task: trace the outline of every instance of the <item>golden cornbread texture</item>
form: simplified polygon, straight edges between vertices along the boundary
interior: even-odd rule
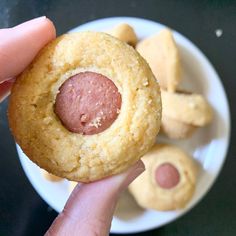
[[[161,113],[161,101],[159,87],[151,70],[143,58],[129,45],[105,33],[91,32],[82,32],[63,35],[46,46],[39,54],[33,62],[17,79],[12,89],[8,110],[9,124],[16,141],[28,157],[42,168],[55,175],[75,181],[86,182],[94,181],[112,175],[117,174],[125,170],[147,152],[154,143],[160,127]],[[71,76],[83,71],[90,71],[102,74],[112,80],[118,89],[122,97],[122,102],[120,114],[111,126],[103,132],[92,135],[84,135],[68,131],[54,112],[55,99],[61,85]]]
[[[106,33],[108,33],[113,36],[119,39],[120,40],[125,42],[131,45],[131,46],[135,46],[136,45],[138,40],[134,30],[131,26],[125,23],[124,23],[117,25],[111,29],[111,30]]]
[[[198,167],[192,158],[186,154],[179,148],[171,145],[163,144],[155,144],[149,152],[144,155],[142,159],[147,170],[143,173],[130,184],[129,189],[139,205],[144,208],[152,209],[161,211],[179,209],[184,207],[191,198],[195,190],[196,178]],[[170,189],[165,189],[160,187],[156,182],[155,178],[155,174],[156,168],[165,163],[169,163],[173,165],[178,171],[180,175],[180,180],[178,184],[174,187]]]
[[[162,116],[161,125],[161,132],[171,139],[185,139],[190,137],[194,132],[197,128],[197,126],[191,125],[175,119],[173,119],[163,114]]]
[[[143,56],[150,66],[156,78],[159,82],[161,87],[166,89],[170,92],[175,92],[181,80],[181,70],[182,72],[181,66],[179,52],[173,36],[171,31],[167,28],[162,30],[157,34],[144,39],[138,43],[136,48],[139,53]]]
[[[199,126],[200,127],[204,126],[208,124],[212,121],[213,116],[212,112],[212,108],[203,96],[199,94],[187,93],[173,93],[163,90],[161,91],[162,95],[163,111],[163,115],[178,121],[195,126]]]

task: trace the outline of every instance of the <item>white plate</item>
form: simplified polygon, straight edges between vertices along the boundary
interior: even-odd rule
[[[162,212],[152,211],[148,210],[144,211],[137,207],[132,198],[126,192],[122,197],[119,203],[118,208],[112,222],[111,232],[116,233],[132,233],[144,231],[162,226],[176,219],[188,211],[201,200],[210,188],[216,179],[222,167],[226,154],[229,142],[230,126],[230,117],[228,104],[225,92],[219,77],[211,64],[201,51],[192,43],[186,38],[179,33],[174,31],[174,37],[180,50],[184,73],[184,81],[189,80],[191,85],[191,89],[201,93],[207,98],[214,110],[214,119],[211,125],[206,128],[199,129],[190,140],[174,142],[185,149],[196,159],[201,163],[202,169],[199,175],[195,195],[185,209],[177,211]],[[60,213],[69,195],[68,188],[68,183],[66,180],[59,183],[53,183],[46,180],[40,175],[39,168],[28,159],[22,152],[18,146],[17,148],[21,163],[26,174],[33,186],[42,198],[53,208]],[[138,18],[122,17],[116,17],[97,20],[81,25],[71,31],[81,31],[88,30],[103,31],[110,28],[118,23],[125,22],[133,26],[139,38],[140,39],[156,33],[165,27],[165,26],[155,22]]]

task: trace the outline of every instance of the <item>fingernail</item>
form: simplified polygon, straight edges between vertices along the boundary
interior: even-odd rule
[[[45,16],[42,16],[35,18],[28,21],[22,23],[12,28],[17,28],[22,26],[23,24],[24,26],[24,27],[29,24],[33,24],[31,23],[35,24],[40,23],[48,18]]]
[[[36,18],[35,18],[29,21],[41,21],[46,19],[46,16],[41,16]]]
[[[129,184],[143,172],[144,172],[145,168],[145,167],[142,161],[140,159],[138,162],[127,171],[124,173],[118,176],[120,183],[120,188],[123,190],[127,188]]]
[[[27,21],[22,24],[32,24],[33,23],[34,24],[41,23],[41,22],[46,20],[47,19],[46,16],[40,16],[42,17],[38,17],[28,21]]]

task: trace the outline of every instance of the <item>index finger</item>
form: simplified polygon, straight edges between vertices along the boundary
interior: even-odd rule
[[[50,20],[45,17],[41,17],[31,20],[12,28],[4,29],[0,29],[0,83],[8,79],[16,76],[24,70],[27,66],[34,58],[42,47],[55,38],[56,34],[55,28],[53,24]]]

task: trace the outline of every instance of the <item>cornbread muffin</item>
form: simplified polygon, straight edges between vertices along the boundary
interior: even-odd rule
[[[170,138],[175,139],[181,139],[190,137],[198,127],[202,127],[208,125],[212,120],[213,116],[211,107],[203,96],[199,94],[190,93],[178,92],[173,93],[162,90],[161,93],[162,93],[163,113],[161,127],[161,131],[165,134]]]
[[[196,177],[198,168],[195,162],[185,153],[179,148],[171,145],[163,144],[155,144],[149,152],[144,155],[142,159],[146,167],[146,171],[142,174],[130,184],[129,189],[139,205],[144,208],[159,210],[161,211],[179,209],[184,207],[191,198],[194,192],[196,183]]]
[[[82,32],[63,35],[46,46],[27,69],[17,79],[13,86],[8,109],[9,124],[16,141],[28,157],[42,168],[57,176],[79,182],[91,182],[124,171],[146,153],[154,143],[160,126],[161,114],[161,103],[159,87],[151,70],[144,59],[129,45],[105,33],[89,32]]]
[[[136,45],[138,40],[134,30],[131,26],[125,23],[124,23],[117,25],[112,28],[112,29],[108,31],[109,34],[127,43],[132,46],[134,46]]]
[[[199,94],[189,93],[184,93],[180,92],[172,93],[162,90],[161,92],[162,96],[163,110],[163,115],[165,115],[173,119],[178,120],[179,120],[185,123],[190,124],[201,127],[206,125],[210,123],[212,120],[212,110],[210,106],[206,100],[203,96]]]
[[[170,92],[175,92],[181,79],[181,66],[179,52],[171,31],[168,29],[164,29],[157,34],[144,39],[137,44],[136,48],[139,53],[144,57],[150,66],[156,78],[160,84],[160,86]]]

